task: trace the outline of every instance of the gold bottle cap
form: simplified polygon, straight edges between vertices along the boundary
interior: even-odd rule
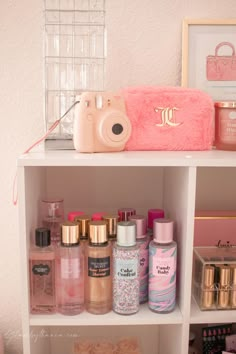
[[[79,226],[77,223],[68,221],[61,224],[61,241],[62,245],[66,245],[79,244]]]
[[[233,286],[236,286],[236,266],[234,266],[231,268],[232,276],[232,282],[231,282]]]
[[[88,215],[81,215],[74,218],[74,222],[78,223],[79,224],[80,232],[80,239],[83,239],[88,238],[89,222],[91,221],[91,217]]]
[[[215,268],[212,266],[205,266],[204,271],[204,287],[207,287],[208,288],[213,286],[214,284],[214,278]]]
[[[107,225],[106,221],[98,220],[100,221],[91,221],[89,224],[89,242],[92,244],[103,244],[108,242]]]
[[[117,233],[117,229],[118,215],[114,215],[106,214],[103,217],[103,221],[104,219],[107,223],[107,226],[108,236],[115,236]]]
[[[230,284],[230,267],[228,266],[221,266],[220,269],[220,286],[222,287],[229,286]]]

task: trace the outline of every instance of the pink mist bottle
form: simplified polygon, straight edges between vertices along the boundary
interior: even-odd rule
[[[176,271],[177,249],[177,245],[175,241],[173,241],[173,231],[174,221],[167,219],[156,219],[154,222],[154,230],[153,241],[150,242],[149,247],[149,292],[148,301],[149,307],[152,311],[160,313],[168,313],[173,311],[175,307],[176,297]]]
[[[139,299],[140,304],[147,302],[148,298],[148,287],[149,265],[149,244],[150,238],[147,234],[147,225],[146,218],[142,215],[134,215],[130,217],[130,221],[133,221],[136,225],[136,240],[137,244],[139,247],[140,256],[139,271],[140,280]]]
[[[117,225],[117,241],[113,247],[113,311],[119,314],[126,315],[130,315],[139,311],[139,290],[140,286],[139,267],[139,247],[136,242],[136,223],[129,221],[124,222],[119,222]]]
[[[61,246],[57,249],[56,266],[56,271],[57,309],[59,313],[66,315],[76,315],[80,313],[84,310],[84,256],[80,246],[79,237],[79,225],[70,221],[62,223],[61,228]]]
[[[46,228],[37,228],[35,231],[35,246],[31,247],[29,254],[29,262],[30,284],[30,312],[36,314],[44,314],[53,313],[56,311],[55,290],[55,256],[54,249],[50,245],[51,242],[50,237],[50,230]]]

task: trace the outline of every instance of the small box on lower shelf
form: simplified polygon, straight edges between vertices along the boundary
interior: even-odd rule
[[[236,309],[236,247],[223,248],[213,247],[195,247],[193,254],[193,295],[201,310],[223,310]]]
[[[88,353],[95,354],[112,354],[110,353],[117,354],[142,354],[141,346],[137,337],[124,337],[120,338],[81,338],[75,341],[74,346],[74,354],[84,354]]]

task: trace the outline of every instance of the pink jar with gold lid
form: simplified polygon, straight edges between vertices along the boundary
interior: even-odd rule
[[[215,145],[216,149],[221,150],[236,150],[236,101],[222,101],[220,102],[215,102]]]

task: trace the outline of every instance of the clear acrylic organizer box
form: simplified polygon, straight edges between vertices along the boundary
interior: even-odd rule
[[[105,0],[45,0],[45,114],[46,130],[59,118],[64,114],[75,101],[75,97],[85,91],[104,91],[105,60],[106,46],[105,23]],[[72,142],[74,111],[72,110],[49,136],[46,142],[46,148],[68,149],[73,148]]]

